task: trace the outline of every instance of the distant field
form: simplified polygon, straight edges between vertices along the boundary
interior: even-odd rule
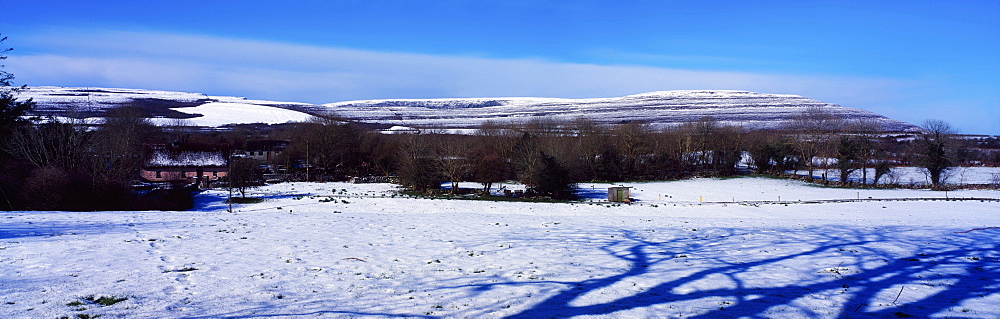
[[[1000,185],[1000,167],[956,167],[949,170],[943,175],[942,182],[948,185],[974,185],[993,184]],[[879,180],[879,184],[930,185],[930,178],[924,171],[917,167],[894,167],[888,175]],[[813,176],[817,178],[822,178],[825,173],[827,179],[833,181],[839,181],[839,170],[835,169],[818,169],[814,171]],[[854,172],[850,175],[849,180],[853,182],[861,182],[863,173],[859,170]],[[870,183],[874,180],[874,169],[868,169],[866,180]],[[808,171],[801,170],[794,173],[803,176],[808,176]]]

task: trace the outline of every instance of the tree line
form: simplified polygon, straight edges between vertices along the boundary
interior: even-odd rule
[[[568,122],[538,120],[524,123],[483,123],[471,134],[449,134],[444,130],[425,128],[418,134],[383,135],[342,121],[319,119],[289,131],[283,137],[292,142],[278,163],[292,159],[306,160],[313,169],[312,179],[343,180],[350,176],[396,176],[402,184],[418,192],[440,192],[439,186],[451,184],[446,192],[456,192],[460,181],[480,182],[487,192],[493,184],[503,181],[515,181],[525,184],[534,195],[558,198],[572,198],[571,184],[586,181],[604,181],[608,182],[681,179],[696,176],[728,176],[746,173],[781,175],[792,170],[803,170],[807,179],[818,177],[823,180],[838,178],[841,184],[884,184],[887,176],[895,166],[918,166],[926,169],[932,187],[940,187],[949,168],[960,165],[998,165],[1000,154],[990,149],[976,148],[976,141],[956,139],[951,128],[941,120],[925,123],[925,133],[910,136],[886,135],[873,120],[847,121],[819,108],[811,108],[787,122],[784,130],[748,130],[707,118],[674,127],[658,128],[638,123],[607,125],[583,118]],[[817,176],[819,168],[832,168],[840,176]]]
[[[926,170],[932,187],[940,187],[950,168],[961,165],[1000,165],[1000,141],[995,139],[957,140],[952,129],[942,121],[927,121],[923,133],[910,136],[886,136],[874,121],[842,119],[820,107],[809,108],[785,123],[782,130],[751,130],[706,118],[673,127],[659,128],[639,123],[607,125],[583,118],[566,122],[539,120],[520,123],[484,122],[471,134],[449,134],[444,129],[422,128],[420,134],[383,134],[363,124],[341,121],[333,115],[317,117],[305,123],[265,126],[237,126],[227,131],[199,131],[181,120],[166,125],[154,126],[140,108],[126,106],[109,110],[100,123],[53,119],[30,121],[22,116],[34,107],[34,102],[15,98],[18,87],[11,86],[12,75],[0,69],[0,170],[0,208],[7,210],[189,209],[192,199],[182,192],[139,198],[130,186],[147,160],[151,144],[176,143],[205,145],[227,153],[246,148],[247,142],[256,139],[288,140],[287,148],[264,164],[240,159],[231,179],[247,186],[262,178],[263,168],[288,180],[337,181],[360,176],[391,176],[413,191],[422,193],[459,192],[459,181],[481,182],[483,194],[502,181],[515,181],[528,185],[528,196],[573,199],[573,183],[588,181],[608,182],[681,179],[696,176],[728,176],[745,173],[782,175],[791,170],[803,170],[807,179],[815,178],[820,168],[835,167],[840,183],[879,183],[897,166],[919,166]],[[7,49],[0,52],[0,60],[6,57]],[[823,182],[833,177],[819,176]]]
[[[286,149],[268,162],[254,163],[242,157],[231,177],[241,188],[260,179],[264,168],[286,180],[341,181],[360,176],[392,176],[415,193],[457,193],[459,181],[481,182],[483,195],[499,182],[516,181],[527,185],[527,196],[573,199],[573,183],[588,181],[608,182],[681,179],[697,176],[729,176],[748,173],[782,175],[791,170],[802,170],[807,179],[819,175],[820,168],[833,168],[840,176],[818,176],[820,181],[835,177],[843,184],[885,183],[884,178],[896,166],[921,166],[927,171],[933,187],[939,187],[949,168],[968,163],[997,164],[997,153],[978,151],[973,142],[955,139],[948,124],[935,120],[924,125],[927,132],[906,138],[885,135],[870,121],[843,121],[820,109],[810,109],[787,123],[785,130],[748,130],[707,118],[674,127],[656,128],[638,123],[607,125],[583,118],[568,122],[534,121],[523,123],[482,123],[473,134],[449,134],[446,130],[424,129],[418,134],[383,134],[358,124],[323,116],[301,123],[252,128],[237,128],[226,132],[193,130],[180,123],[156,127],[137,109],[126,107],[110,110],[100,124],[53,120],[35,124],[19,118],[4,122],[4,146],[0,148],[0,168],[6,172],[0,180],[4,209],[71,210],[170,208],[183,195],[138,198],[129,188],[149,156],[149,144],[178,143],[207,145],[227,152],[244,149],[248,141],[267,138],[288,141]]]
[[[259,138],[277,138],[289,141],[286,150],[266,164],[289,180],[340,181],[357,176],[394,176],[404,185],[420,193],[438,192],[443,183],[451,194],[459,190],[458,181],[482,182],[484,194],[498,182],[515,181],[528,185],[530,195],[564,199],[573,198],[572,183],[590,181],[608,182],[681,179],[696,176],[728,176],[746,173],[781,175],[791,170],[803,170],[808,178],[819,175],[819,168],[834,167],[840,183],[879,183],[896,166],[920,166],[927,170],[933,187],[939,186],[948,169],[964,163],[997,164],[996,153],[975,153],[966,141],[954,139],[947,124],[937,121],[927,123],[926,132],[908,140],[881,134],[878,128],[864,122],[816,125],[816,118],[829,115],[815,109],[790,122],[787,130],[751,131],[706,118],[679,126],[658,129],[642,124],[603,125],[584,118],[564,123],[541,121],[516,124],[484,123],[472,134],[457,135],[429,128],[418,134],[385,135],[355,124],[322,117],[306,123],[284,125],[266,132],[239,129],[228,132],[206,132],[154,126],[136,109],[122,108],[109,111],[102,123],[88,123],[51,121],[35,125],[19,119],[6,122],[0,164],[6,173],[0,181],[8,209],[116,209],[129,202],[129,182],[134,181],[147,158],[150,144],[177,142],[213,145],[226,151],[244,149],[247,141]],[[248,164],[251,170],[259,165]]]

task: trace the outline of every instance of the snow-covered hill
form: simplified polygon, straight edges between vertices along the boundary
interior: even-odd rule
[[[837,105],[794,95],[718,90],[661,91],[619,97],[586,99],[528,98],[396,99],[351,101],[317,105],[302,103],[250,100],[238,97],[224,97],[193,93],[129,89],[46,87],[33,87],[21,92],[21,98],[33,98],[39,105],[34,114],[82,118],[100,116],[109,108],[119,106],[134,106],[144,108],[152,117],[193,119],[199,125],[219,126],[231,123],[247,123],[248,114],[255,114],[252,121],[264,123],[278,123],[303,120],[308,115],[333,114],[352,121],[381,124],[389,126],[432,126],[442,128],[472,128],[488,120],[499,122],[520,122],[538,119],[565,121],[588,118],[601,123],[646,123],[658,128],[711,117],[723,123],[740,125],[749,128],[767,129],[780,128],[790,119],[811,107],[820,107],[847,120],[870,119],[880,124],[884,131],[911,132],[919,130],[915,125],[887,118],[876,113]],[[270,109],[266,112],[258,106],[295,111],[299,115]]]
[[[503,122],[539,119],[572,120],[582,117],[589,118],[602,123],[646,123],[660,127],[695,121],[705,117],[711,117],[723,123],[739,125],[750,128],[771,129],[781,128],[787,121],[810,107],[819,107],[847,119],[870,119],[876,121],[886,131],[912,132],[920,129],[911,124],[890,119],[875,113],[854,108],[845,107],[795,95],[755,93],[746,91],[689,90],[685,91],[661,91],[611,98],[575,99],[540,98],[494,98],[354,101],[326,104],[334,113],[347,118],[387,124],[418,126],[422,125],[455,128],[471,128],[487,120]]]
[[[191,125],[218,127],[230,124],[242,124],[257,123],[276,124],[307,120],[311,115],[300,110],[307,107],[311,104],[302,103],[250,100],[238,97],[213,96],[197,93],[131,89],[105,88],[33,87],[20,91],[19,98],[31,98],[38,104],[32,115],[95,119],[102,117],[107,110],[124,106],[142,108],[157,123],[170,123],[172,119],[184,119]]]

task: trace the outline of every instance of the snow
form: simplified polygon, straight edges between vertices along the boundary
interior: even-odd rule
[[[231,103],[239,103],[261,105],[265,105],[272,106],[276,105],[289,106],[310,106],[313,105],[308,103],[294,102],[279,102],[267,100],[262,100],[248,99],[244,97],[218,96],[209,96],[210,99],[218,102]]]
[[[209,96],[199,93],[178,92],[136,89],[65,87],[40,86],[18,91],[18,98],[32,98],[38,105],[38,111],[55,112],[55,114],[72,114],[79,111],[93,111],[126,105],[142,100],[161,100],[200,105],[194,107],[172,108],[177,111],[200,116],[188,120],[194,125],[215,127],[231,124],[248,124],[257,123],[276,124],[306,121],[311,115],[286,108],[291,107],[299,107],[312,105],[305,103],[265,101],[261,100],[251,100],[241,97]],[[151,118],[155,124],[172,124],[173,118]],[[87,118],[98,122],[101,118]]]
[[[1000,184],[1000,168],[994,167],[952,167],[942,174],[942,184],[949,185],[977,185]],[[930,177],[926,170],[918,167],[893,167],[888,174],[879,180],[879,184],[931,185]],[[813,174],[814,178],[822,179],[824,173],[829,181],[840,181],[839,169],[814,169]],[[861,182],[863,172],[859,169],[849,174],[849,180],[853,182]],[[867,172],[867,183],[873,183],[875,174],[875,169],[869,168]],[[795,174],[803,176],[809,176],[808,170],[797,170]]]
[[[176,154],[171,154],[167,152],[155,151],[147,162],[147,166],[156,167],[223,167],[227,165],[227,161],[222,153],[216,152],[182,151]]]
[[[303,122],[308,120],[312,115],[301,112],[284,109],[276,107],[242,103],[216,102],[210,102],[195,107],[175,108],[173,109],[181,112],[191,114],[200,114],[200,117],[192,118],[187,120],[199,126],[209,126],[214,127],[232,124],[251,124],[255,123],[276,124],[291,122]]]
[[[136,99],[157,99],[188,102],[192,102],[209,98],[205,94],[197,93],[138,89],[113,88],[34,86],[19,91],[17,97],[25,99],[30,98],[40,105],[55,103],[77,103],[86,105],[93,104],[127,103]]]
[[[379,131],[384,134],[416,134],[420,132],[420,130],[415,128],[402,126],[393,126],[389,128]]]
[[[781,128],[784,122],[799,114],[809,107],[821,107],[836,115],[849,119],[870,119],[878,122],[886,131],[906,131],[913,132],[920,129],[910,124],[889,119],[874,113],[858,109],[840,106],[796,95],[782,94],[769,94],[743,91],[721,90],[680,90],[653,92],[610,98],[571,99],[522,97],[502,98],[360,100],[325,104],[328,110],[340,116],[361,121],[395,125],[422,126],[453,128],[472,128],[486,121],[519,122],[538,119],[570,122],[581,117],[589,118],[602,123],[647,123],[655,127],[665,127],[698,120],[708,116],[715,118],[722,123],[740,125],[748,128],[769,129]]]
[[[228,213],[224,191],[207,191],[198,196],[196,211],[177,212],[0,212],[0,318],[53,318],[83,314],[107,317],[461,317],[579,317],[649,318],[654,317],[879,318],[898,316],[1000,318],[1000,228],[1000,201],[881,201],[816,204],[797,200],[873,198],[943,198],[945,193],[920,190],[861,190],[818,187],[795,181],[759,178],[630,183],[637,205],[600,203],[609,184],[580,184],[580,192],[589,199],[575,203],[544,203],[425,199],[401,196],[391,184],[291,183],[266,186],[252,194],[267,201],[237,206]],[[1000,198],[1000,191],[953,191],[949,197]],[[82,300],[90,295],[128,298],[108,307]],[[743,204],[717,203],[735,199]]]
[[[207,103],[209,114],[189,108],[183,112],[206,115],[194,123],[212,126],[246,123],[284,123],[290,121],[301,121],[305,116],[295,110],[305,110],[312,113],[332,113],[353,121],[416,127],[430,127],[454,129],[471,129],[486,121],[503,122],[521,122],[535,120],[570,121],[583,117],[602,123],[646,123],[658,128],[668,127],[701,119],[709,115],[722,123],[758,129],[781,128],[785,122],[810,107],[820,107],[848,119],[871,119],[881,124],[885,130],[897,132],[915,132],[921,130],[909,123],[892,120],[871,112],[824,102],[795,95],[726,90],[687,90],[651,92],[620,97],[575,99],[530,97],[411,99],[387,99],[350,101],[316,105],[306,103],[253,100],[242,97],[210,96],[199,93],[176,92],[134,89],[54,87],[32,87],[18,93],[20,98],[33,98],[39,105],[32,115],[38,114],[62,116],[91,115],[105,109],[137,102],[159,100],[174,102],[179,106]],[[217,111],[222,113],[231,112],[232,122],[216,115]],[[251,105],[261,108],[235,107],[238,105]],[[259,109],[268,114],[254,115]],[[153,119],[158,122],[170,121],[163,119]],[[277,112],[284,108],[288,113]]]

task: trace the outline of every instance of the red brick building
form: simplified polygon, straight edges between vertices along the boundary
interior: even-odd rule
[[[167,147],[154,147],[152,154],[141,172],[141,178],[151,182],[171,182],[198,183],[204,187],[221,178],[226,176],[228,172],[226,155],[221,151],[188,151],[172,150]]]

